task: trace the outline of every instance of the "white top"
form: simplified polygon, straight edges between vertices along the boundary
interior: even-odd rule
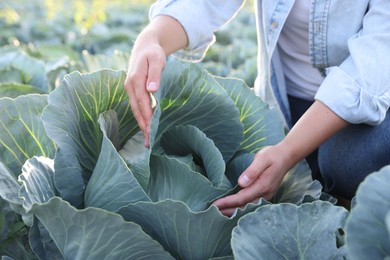
[[[379,125],[385,118],[390,105],[390,74],[387,70],[390,66],[390,24],[389,19],[390,1],[386,0],[375,1],[359,0],[352,1],[336,0],[317,1],[306,0],[311,3],[309,13],[304,16],[309,18],[309,44],[311,60],[318,66],[325,69],[326,75],[314,97],[323,103],[339,116],[352,124],[366,123],[372,125]],[[283,70],[280,58],[280,51],[277,45],[282,29],[294,3],[300,4],[305,2],[297,0],[254,0],[257,19],[256,25],[258,43],[258,74],[253,90],[258,95],[272,107],[278,106],[289,124],[290,121],[285,81],[280,79]],[[152,6],[149,13],[150,20],[160,15],[167,15],[173,17],[181,23],[187,34],[189,42],[188,48],[182,50],[181,58],[193,61],[202,57],[207,48],[213,41],[215,31],[231,19],[242,5],[245,0],[157,0]],[[308,41],[302,41],[305,46]],[[299,37],[292,42],[296,43]],[[267,27],[272,24],[276,26]]]
[[[279,46],[281,59],[287,87],[287,93],[292,96],[308,100],[314,100],[314,97],[320,85],[323,80],[322,76],[318,70],[312,66],[309,53],[309,20],[310,0],[296,0],[281,32],[278,44]]]

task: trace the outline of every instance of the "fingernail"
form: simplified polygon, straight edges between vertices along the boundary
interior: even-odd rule
[[[149,148],[149,144],[148,140],[145,139],[144,142],[144,146],[147,148]]]
[[[239,180],[240,184],[240,185],[244,185],[244,186],[249,184],[249,179],[247,175],[242,175]]]
[[[148,91],[156,91],[157,89],[157,83],[155,82],[150,82],[147,87]]]

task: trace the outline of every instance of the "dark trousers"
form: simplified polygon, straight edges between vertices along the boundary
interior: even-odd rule
[[[363,181],[366,176],[373,172],[377,171],[383,167],[390,164],[390,112],[388,111],[385,119],[379,126],[372,126],[364,124],[351,124],[336,134],[319,147],[319,149],[309,155],[306,159],[312,171],[313,178],[319,180],[324,187],[324,191],[332,195],[339,196],[350,199],[354,197],[359,184]],[[313,102],[289,96],[290,109],[294,124],[311,105]]]

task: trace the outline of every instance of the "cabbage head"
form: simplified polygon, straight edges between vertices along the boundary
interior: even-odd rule
[[[280,209],[269,206],[296,205],[286,209],[292,212],[308,209],[317,210],[331,208],[330,203],[308,206],[321,197],[321,185],[312,179],[306,163],[302,162],[287,174],[273,201],[260,200],[236,211],[230,219],[222,214],[211,203],[218,198],[237,191],[237,177],[252,161],[255,153],[266,146],[274,144],[283,138],[285,131],[280,113],[263,102],[241,79],[215,77],[195,64],[169,61],[163,72],[159,91],[153,95],[154,112],[150,128],[150,149],[145,148],[142,135],[130,109],[128,97],[124,89],[125,72],[106,69],[87,74],[74,72],[65,76],[60,86],[48,94],[33,94],[0,99],[0,202],[5,203],[22,219],[28,229],[29,246],[39,259],[98,259],[110,257],[116,259],[203,259],[240,257],[240,239],[236,239],[246,228],[244,217],[268,214],[280,215]],[[333,235],[343,220],[341,216],[339,221],[330,227]]]

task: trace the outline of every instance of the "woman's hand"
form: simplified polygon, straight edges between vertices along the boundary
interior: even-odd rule
[[[244,207],[247,203],[256,202],[262,197],[268,200],[272,199],[284,177],[287,172],[295,163],[289,153],[289,151],[280,145],[264,147],[263,149],[256,154],[253,162],[241,175],[238,180],[238,184],[243,188],[238,193],[219,199],[212,204],[217,206],[223,215],[231,216],[237,207]]]
[[[322,102],[317,100],[313,104],[299,120],[282,141],[274,146],[266,147],[257,153],[253,162],[239,177],[238,184],[243,188],[236,194],[219,199],[212,204],[217,206],[224,215],[231,216],[234,211],[237,207],[243,207],[248,203],[255,202],[262,197],[269,200],[273,197],[285,175],[293,166],[303,159],[322,144],[326,140],[344,127],[348,125],[348,123],[332,111]]]
[[[166,56],[174,52],[187,46],[188,42],[186,33],[180,23],[172,17],[166,16],[158,16],[140,33],[135,42],[133,48],[129,61],[127,76],[125,83],[125,88],[129,96],[131,108],[135,118],[140,128],[144,135],[144,142],[146,147],[149,147],[149,127],[151,120],[153,114],[151,104],[150,94],[156,92],[159,87],[161,74],[166,62]]]
[[[149,127],[152,116],[152,109],[150,99],[150,94],[158,91],[161,73],[165,65],[166,58],[164,50],[158,43],[141,38],[134,46],[129,62],[127,77],[125,83],[126,90],[129,96],[131,108],[135,118],[141,130],[144,134],[144,139],[145,147],[149,147]]]

